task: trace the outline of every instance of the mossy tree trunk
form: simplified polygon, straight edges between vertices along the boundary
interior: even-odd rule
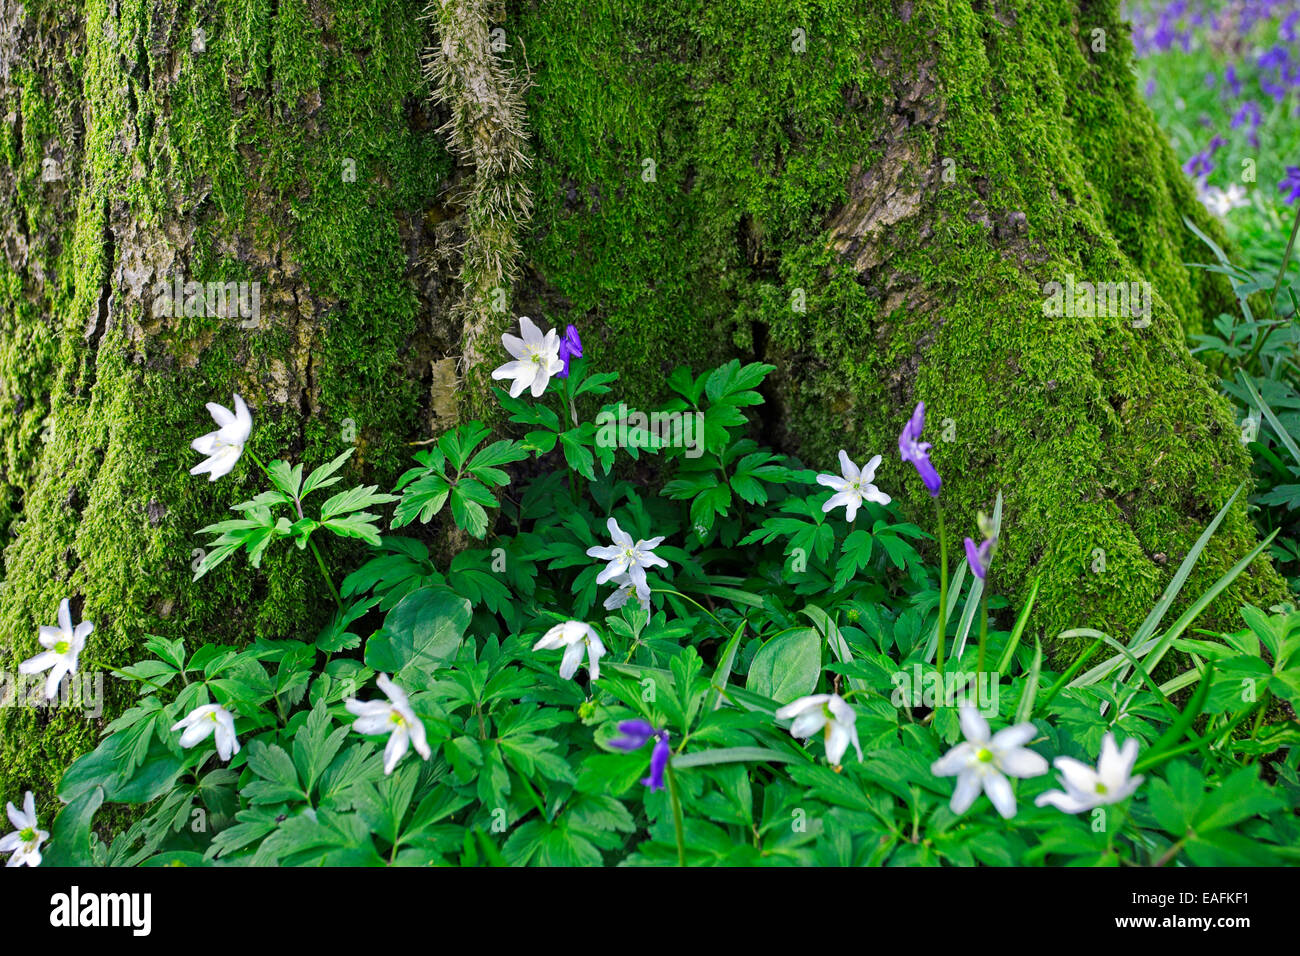
[[[408,441],[427,435],[431,363],[459,350],[443,304],[457,295],[447,257],[453,224],[437,221],[438,198],[452,169],[419,63],[427,40],[419,4],[382,1],[325,7],[298,0],[190,3],[168,0],[95,0],[82,4],[37,1],[5,6],[0,25],[0,136],[8,169],[0,184],[5,223],[0,342],[0,528],[5,534],[0,619],[0,667],[9,674],[34,650],[37,624],[52,623],[62,596],[97,626],[85,656],[120,666],[132,661],[143,635],[238,641],[313,633],[332,603],[309,554],[286,549],[253,573],[241,560],[190,585],[202,528],[265,486],[250,460],[214,484],[187,473],[200,459],[188,442],[213,428],[203,403],[244,395],[256,418],[252,447],[264,461],[279,456],[320,464],[353,444],[352,475],[387,484],[409,464]],[[130,696],[121,682],[108,678],[108,711],[90,722],[78,710],[13,707],[0,711],[0,792],[54,777]],[[259,314],[180,314],[157,304],[165,285],[181,282],[251,283],[259,282]],[[326,550],[338,576],[354,558]]]
[[[6,160],[0,330],[0,528],[4,533],[0,668],[12,673],[65,595],[95,624],[95,658],[126,664],[144,634],[237,640],[310,633],[329,601],[304,554],[271,555],[259,574],[234,561],[190,587],[196,532],[260,486],[251,466],[213,484],[191,477],[189,441],[210,428],[203,404],[239,391],[255,409],[254,450],[316,463],[355,443],[354,474],[383,483],[407,465],[407,442],[481,409],[494,338],[518,313],[580,326],[591,360],[622,372],[629,402],[652,402],[670,368],[740,356],[773,362],[769,440],[827,469],[842,445],[856,458],[885,453],[878,483],[929,523],[929,499],[891,450],[911,405],[925,398],[952,529],[966,534],[1001,489],[1007,515],[996,589],[1014,596],[1041,573],[1040,627],[1049,636],[1069,623],[1123,630],[1141,617],[1184,552],[1249,469],[1228,409],[1184,346],[1184,331],[1225,306],[1225,291],[1180,264],[1203,256],[1180,219],[1204,218],[1134,86],[1126,31],[1112,2],[846,2],[840,0],[464,3],[385,0],[329,5],[309,0],[91,0],[0,5],[0,141]],[[0,794],[49,781],[103,726],[70,711],[0,710]],[[1072,276],[1090,282],[1149,281],[1154,293],[1151,319],[1044,317],[1042,284]],[[158,316],[157,286],[180,275],[187,281],[260,282],[260,316]],[[1254,543],[1244,506],[1232,512],[1189,588],[1208,582]],[[1261,563],[1229,597],[1275,595],[1280,581]],[[478,61],[453,44],[462,32]],[[341,573],[350,555],[326,555]]]

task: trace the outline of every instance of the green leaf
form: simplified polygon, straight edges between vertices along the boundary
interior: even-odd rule
[[[303,465],[292,466],[287,462],[280,460],[276,460],[271,462],[267,469],[268,474],[273,485],[291,499],[301,498],[299,490],[301,486]]]
[[[458,485],[452,488],[450,498],[453,518],[456,524],[475,538],[482,539],[486,535],[488,520],[484,507],[470,495],[465,485]]]
[[[331,518],[320,523],[322,527],[341,537],[360,539],[373,546],[378,547],[381,543],[380,531],[376,523],[380,516],[364,512],[360,512],[337,518]]]
[[[1040,584],[1040,578],[1036,577],[1014,625],[1006,646],[996,668],[996,673],[1002,674],[1006,673],[1013,658],[1034,605]]]
[[[391,527],[395,529],[406,526],[418,517],[422,523],[428,523],[442,508],[450,495],[451,486],[447,479],[440,474],[430,473],[404,488],[402,496],[394,510]]]
[[[756,653],[750,666],[746,686],[747,690],[783,704],[811,693],[816,686],[821,670],[821,637],[814,628],[801,628],[771,639]]]
[[[410,593],[389,612],[383,629],[370,638],[365,649],[365,664],[377,671],[395,674],[407,668],[415,667],[425,672],[454,657],[471,617],[471,607],[468,601],[448,589],[439,587],[424,587]]]
[[[589,481],[595,481],[594,456],[586,446],[584,439],[590,440],[592,426],[588,422],[585,426],[569,430],[559,435],[559,440],[567,465]]]
[[[46,867],[85,867],[94,865],[91,846],[92,824],[94,815],[106,800],[103,787],[93,786],[82,792],[62,809],[55,821],[48,846],[43,854],[42,865]]]
[[[329,519],[375,505],[387,503],[398,500],[397,496],[384,493],[377,493],[377,485],[358,486],[336,494],[327,500],[321,507],[321,522],[326,524]]]
[[[799,762],[808,759],[798,755],[756,746],[736,746],[695,752],[672,757],[672,765],[674,769],[688,769],[694,767],[713,766],[733,763],[750,762],[779,763]]]
[[[330,462],[315,469],[308,477],[302,488],[300,498],[304,498],[313,491],[321,488],[331,486],[341,479],[334,475],[350,457],[354,453],[354,448],[349,448]]]
[[[253,804],[264,804],[306,800],[307,796],[299,782],[298,771],[288,753],[278,746],[265,744],[258,740],[252,740],[247,747],[247,765],[263,780],[253,781],[244,787],[242,792]]]
[[[331,763],[341,747],[349,731],[347,726],[339,726],[331,732],[332,721],[327,707],[319,702],[310,712],[305,723],[295,736],[293,743],[293,761],[305,790],[309,795],[325,770]]]
[[[1018,724],[1027,722],[1032,714],[1041,672],[1042,658],[1042,650],[1040,642],[1035,637],[1035,653],[1018,702],[1014,723]]]
[[[720,654],[718,664],[711,681],[711,686],[705,705],[705,710],[716,710],[722,706],[722,692],[726,687],[732,670],[740,639],[746,627],[746,622],[742,620]]]

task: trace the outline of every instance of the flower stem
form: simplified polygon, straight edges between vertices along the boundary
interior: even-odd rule
[[[339,594],[329,575],[319,550],[315,542],[309,539],[308,543],[335,602],[339,610],[343,611],[343,603]]]
[[[693,604],[707,615],[725,632],[729,633],[728,629],[721,622],[710,610],[692,598],[678,591],[665,588],[654,588],[650,589],[652,593],[662,593],[674,595]]]
[[[988,605],[989,581],[986,573],[981,595],[981,623],[977,661],[977,680],[984,671],[987,639],[988,635]]]
[[[678,864],[681,868],[686,866],[686,857],[684,831],[684,823],[678,790],[672,763],[670,759],[666,767],[666,774],[668,787],[672,808],[678,858]]]
[[[934,498],[937,517],[937,524],[940,547],[940,598],[938,612],[938,631],[936,660],[938,673],[942,677],[944,673],[946,650],[946,613],[948,584],[947,540],[942,506],[937,496]]]

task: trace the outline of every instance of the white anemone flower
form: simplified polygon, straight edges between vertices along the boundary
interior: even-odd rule
[[[796,738],[808,738],[819,731],[823,731],[827,759],[833,765],[839,766],[851,742],[856,751],[860,762],[863,758],[856,728],[856,713],[850,705],[837,694],[817,694],[800,698],[776,710],[775,717],[779,720],[794,719],[788,731]]]
[[[551,628],[533,647],[533,651],[565,648],[559,672],[562,679],[572,679],[586,653],[591,681],[599,680],[599,660],[605,653],[604,645],[592,627],[581,621],[569,620]]]
[[[1226,189],[1210,186],[1198,189],[1198,197],[1210,212],[1220,218],[1226,217],[1232,210],[1249,205],[1246,189],[1238,183],[1230,183]]]
[[[231,712],[218,704],[207,704],[195,708],[184,718],[171,727],[172,731],[184,728],[184,732],[179,741],[181,748],[191,748],[215,733],[215,743],[218,754],[222,761],[228,762],[234,754],[239,752],[240,746],[235,733],[234,718]]]
[[[42,861],[41,844],[49,838],[49,833],[39,829],[35,809],[34,796],[31,791],[26,791],[23,808],[20,812],[11,801],[6,807],[9,820],[15,830],[0,839],[0,853],[12,853],[5,867],[15,867],[25,865],[33,867],[39,866]]]
[[[653,553],[653,549],[662,543],[664,536],[635,541],[621,529],[614,517],[609,517],[607,527],[613,541],[613,546],[600,546],[589,548],[586,555],[609,562],[596,578],[598,585],[627,576],[639,595],[644,594],[648,600],[649,590],[645,570],[651,567],[668,567],[667,562]]]
[[[846,509],[846,520],[853,521],[859,508],[865,500],[884,505],[889,504],[892,497],[880,491],[871,481],[882,459],[880,455],[873,456],[861,471],[844,450],[840,450],[839,455],[842,477],[826,473],[817,475],[816,482],[837,492],[821,506],[824,513],[843,505]]]
[[[1098,765],[1095,770],[1090,766],[1070,757],[1058,757],[1052,762],[1060,772],[1065,791],[1050,791],[1037,796],[1036,801],[1037,806],[1052,805],[1067,813],[1076,813],[1103,805],[1117,803],[1132,795],[1145,779],[1142,775],[1131,776],[1138,755],[1139,745],[1136,738],[1128,738],[1122,747],[1117,747],[1113,734],[1108,732],[1103,739]]]
[[[533,397],[540,397],[544,392],[551,378],[566,367],[559,354],[560,342],[558,333],[554,328],[544,334],[526,315],[519,318],[522,338],[507,333],[502,335],[503,345],[515,361],[509,362],[495,369],[491,374],[492,379],[512,379],[509,394],[513,399],[529,387]]]
[[[1014,725],[991,735],[988,722],[972,704],[964,703],[960,711],[960,724],[965,740],[932,764],[932,772],[937,776],[957,776],[958,780],[950,805],[953,814],[962,814],[974,803],[981,791],[985,792],[1001,816],[1008,819],[1016,814],[1016,801],[1008,776],[1020,778],[1037,776],[1047,772],[1048,764],[1045,758],[1024,746],[1038,733],[1031,722]]]
[[[39,641],[46,651],[20,663],[19,673],[29,675],[49,670],[44,691],[46,699],[54,699],[64,675],[77,672],[79,653],[83,650],[87,637],[94,631],[94,625],[89,621],[84,621],[72,627],[69,601],[66,597],[60,602],[57,626],[39,626]]]
[[[207,403],[206,407],[219,428],[194,440],[191,447],[208,458],[190,470],[190,475],[209,473],[209,480],[214,481],[230,472],[241,457],[252,429],[252,419],[248,407],[240,395],[234,394],[235,411],[233,412],[218,403]]]
[[[351,697],[345,701],[346,709],[357,717],[353,728],[364,735],[390,734],[384,753],[384,773],[390,774],[412,744],[423,759],[428,760],[432,754],[424,726],[411,707],[406,693],[391,681],[387,674],[378,675],[378,685],[389,701],[364,701]]]
[[[650,604],[650,592],[648,586],[638,587],[629,574],[621,574],[611,580],[618,588],[604,600],[603,605],[606,610],[616,610],[622,608],[634,594],[642,610],[649,610]]]

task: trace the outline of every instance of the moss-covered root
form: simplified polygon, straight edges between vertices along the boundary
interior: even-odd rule
[[[451,112],[442,130],[459,160],[471,169],[471,179],[462,184],[465,206],[459,297],[453,311],[461,327],[462,358],[460,371],[470,373],[461,402],[481,409],[483,402],[485,357],[508,317],[507,281],[516,275],[520,227],[527,221],[533,201],[524,176],[529,164],[524,104],[521,95],[526,83],[516,72],[503,66],[495,52],[507,48],[504,28],[490,29],[490,15],[504,16],[499,3],[486,0],[431,0],[426,12],[435,25],[437,39],[426,55],[426,69],[435,98]]]

